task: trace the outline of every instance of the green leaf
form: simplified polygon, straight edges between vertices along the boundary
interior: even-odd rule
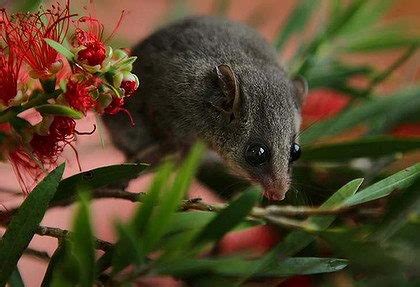
[[[67,200],[74,199],[79,188],[83,187],[87,190],[93,190],[108,185],[127,181],[138,177],[141,172],[148,166],[144,164],[121,164],[117,165],[108,166],[95,169],[80,173],[65,179],[61,182],[55,195],[52,201],[53,203],[58,204]]]
[[[371,237],[376,240],[382,242],[393,236],[398,231],[408,222],[411,212],[415,211],[418,206],[420,206],[420,177],[417,177],[416,181],[407,189],[392,200],[387,208],[387,210],[380,224],[376,225],[374,233]]]
[[[139,265],[142,261],[144,257],[141,251],[141,242],[140,245],[136,237],[135,230],[130,226],[126,226],[122,224],[117,224],[116,227],[119,237],[118,235],[119,240],[115,247],[113,254],[112,261],[112,265],[113,267],[112,272],[115,274],[119,272],[132,263]]]
[[[252,273],[249,274],[243,281],[264,270],[269,270],[273,264],[277,264],[278,260],[282,260],[282,259],[295,254],[310,244],[315,239],[311,234],[301,231],[292,231],[276,246],[267,254],[262,258],[256,262]],[[364,179],[355,179],[342,187],[327,200],[320,208],[324,208],[328,209],[333,208],[338,208],[343,206],[344,202],[358,190]],[[334,216],[312,216],[307,219],[308,223],[316,227],[317,230],[323,230],[329,227],[334,220]]]
[[[347,52],[351,53],[360,52],[375,52],[383,50],[397,49],[399,48],[413,46],[420,46],[420,37],[411,37],[405,34],[403,29],[391,27],[388,28],[378,28],[369,33],[362,34],[357,37],[352,37],[350,41],[346,41],[342,48]]]
[[[405,88],[391,96],[381,97],[377,97],[361,105],[355,106],[346,110],[337,116],[314,125],[303,132],[299,139],[303,144],[307,144],[316,140],[322,137],[336,135],[356,126],[362,124],[371,123],[377,121],[384,121],[389,114],[390,113],[394,113],[408,116],[407,110],[413,112],[413,107],[420,106],[420,99],[418,96],[420,92],[420,87],[417,86],[409,88]],[[410,106],[406,104],[410,102]]]
[[[16,267],[9,279],[9,281],[8,283],[10,287],[23,287],[25,286],[22,278],[18,268]]]
[[[94,285],[95,275],[95,245],[90,215],[88,194],[83,191],[79,193],[80,201],[73,223],[73,232],[71,235],[71,250],[78,263],[79,269],[79,281],[81,286],[89,287]]]
[[[211,242],[215,242],[221,239],[223,235],[231,230],[243,220],[249,213],[256,203],[259,198],[261,194],[261,190],[255,187],[251,187],[246,191],[237,199],[230,203],[228,207],[219,212],[217,216],[206,225],[203,229],[197,236],[195,240],[196,244]]]
[[[137,234],[141,234],[145,231],[146,227],[154,209],[159,203],[159,197],[164,188],[167,188],[168,180],[174,168],[171,162],[167,161],[160,167],[158,169],[151,185],[142,202],[137,209],[131,224],[136,231]]]
[[[392,4],[393,0],[370,0],[365,2],[354,14],[351,20],[342,28],[340,32],[340,36],[345,37],[353,37],[354,35],[364,31],[371,26],[375,25],[380,17],[382,17]]]
[[[54,49],[59,53],[68,59],[68,60],[73,61],[75,57],[75,55],[69,50],[61,44],[51,39],[45,38],[46,43]]]
[[[43,0],[19,0],[21,1],[16,1],[17,5],[15,5],[14,10],[20,12],[28,12],[36,10],[42,4]]]
[[[50,173],[39,183],[22,204],[12,218],[5,233],[0,241],[0,286],[5,285],[14,270],[19,259],[31,240],[48,207],[48,206],[56,191],[65,167],[64,163]]]
[[[301,32],[305,27],[315,9],[320,3],[320,1],[306,0],[300,0],[297,5],[289,16],[286,23],[283,27],[280,33],[279,32],[274,42],[274,46],[279,52],[283,47],[286,42],[290,37],[293,34],[297,32]]]
[[[54,272],[56,272],[59,267],[63,262],[65,260],[66,252],[66,241],[60,241],[57,248],[54,252],[50,260],[45,274],[43,280],[41,284],[42,287],[46,287],[51,286],[52,281]]]
[[[158,267],[159,274],[172,275],[178,277],[188,277],[209,274],[215,274],[224,276],[235,277],[247,276],[252,273],[252,278],[267,277],[285,277],[302,274],[315,274],[331,272],[335,272],[340,270],[347,266],[347,260],[332,258],[288,258],[272,266],[268,269],[262,270],[256,274],[253,269],[257,260],[247,260],[243,258],[234,258],[208,259],[184,259],[177,261]]]
[[[351,159],[364,157],[369,158],[376,158],[418,149],[420,148],[420,139],[393,138],[391,137],[376,137],[372,138],[359,139],[354,141],[333,144],[315,145],[306,147],[302,155],[302,159],[308,161],[333,161],[338,162],[351,160]]]
[[[172,216],[177,210],[189,187],[199,164],[202,154],[204,151],[204,145],[200,143],[193,146],[188,156],[182,165],[176,177],[173,182],[172,187],[165,193],[161,195],[160,203],[152,217],[151,217],[146,229],[144,240],[145,250],[150,250],[155,246],[166,231],[171,222]]]
[[[366,188],[355,194],[346,200],[344,204],[346,206],[351,206],[360,204],[380,198],[384,197],[388,195],[393,191],[397,189],[403,189],[411,185],[420,175],[420,163],[403,170],[380,181]]]
[[[42,114],[47,115],[62,116],[69,117],[75,119],[80,119],[83,117],[83,113],[82,113],[71,108],[67,106],[54,104],[46,104],[39,106],[35,107],[36,110]]]
[[[154,210],[159,203],[159,197],[164,188],[168,188],[168,179],[169,179],[174,167],[171,162],[168,161],[158,168],[151,185],[142,202],[137,209],[132,219],[129,227],[121,225],[116,225],[119,238],[112,256],[113,272],[118,272],[127,266],[131,263],[135,263],[139,264],[149,251],[148,247],[150,244],[145,244],[144,233],[146,228],[150,223],[150,219]],[[128,255],[129,249],[133,249],[132,253]]]

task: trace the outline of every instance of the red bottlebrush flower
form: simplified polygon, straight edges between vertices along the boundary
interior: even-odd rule
[[[62,67],[62,63],[56,50],[49,46],[44,39],[50,39],[60,43],[64,41],[68,31],[70,18],[72,17],[69,13],[69,2],[68,0],[63,10],[60,5],[53,5],[51,9],[34,13],[18,13],[9,18],[4,9],[3,12],[3,19],[6,23],[6,32],[15,47],[19,57],[20,57],[30,66],[32,70],[31,74],[35,77],[45,79],[50,77],[56,73]]]
[[[127,109],[123,108],[124,104],[125,103],[124,98],[113,98],[112,102],[105,108],[104,112],[107,114],[114,115],[120,112],[124,112],[129,118],[131,125],[134,126],[135,124],[133,119],[130,113]]]
[[[10,130],[10,124],[8,123],[0,123],[0,132],[9,132]]]
[[[107,114],[113,115],[118,113],[122,110],[125,110],[121,107],[123,107],[125,103],[124,98],[113,98],[112,102],[105,108],[104,112]]]
[[[28,194],[36,182],[42,177],[44,173],[39,163],[34,160],[27,151],[22,148],[18,148],[8,153],[9,162],[10,162],[17,177],[20,186],[22,190],[25,194]]]
[[[418,124],[403,124],[393,129],[392,133],[394,136],[401,137],[420,137],[420,124],[416,123]]]
[[[103,25],[97,20],[91,17],[83,17],[79,20],[79,24],[83,23],[87,24],[88,28],[87,31],[77,27],[75,34],[73,38],[73,46],[76,48],[82,48],[77,54],[77,59],[91,66],[101,65],[106,57],[106,45],[102,42],[103,30]]]
[[[97,103],[93,98],[90,93],[89,86],[87,83],[79,81],[70,80],[67,85],[67,90],[64,96],[70,106],[79,111],[85,113],[90,110],[94,109]]]
[[[310,91],[302,109],[302,112],[304,119],[313,120],[319,120],[327,118],[332,116],[338,113],[345,107],[346,107],[349,101],[349,98],[335,91],[331,90],[323,89],[318,89],[320,90]]]
[[[235,253],[246,252],[250,252],[253,254],[262,254],[266,252],[280,241],[280,236],[278,232],[274,229],[268,226],[258,226],[238,231],[229,232],[229,233],[225,235],[219,243],[219,250],[221,255],[231,255]]]
[[[17,57],[15,47],[11,42],[7,34],[7,22],[0,20],[0,38],[7,45],[4,47],[0,47],[0,104],[8,106],[9,101],[14,98],[17,94],[19,74],[22,64],[22,60]]]
[[[50,126],[49,131],[52,136],[56,138],[60,141],[72,141],[74,138],[76,124],[75,120],[71,119],[72,118],[66,117],[56,116]]]
[[[57,162],[58,156],[62,151],[62,147],[59,144],[59,140],[54,136],[50,134],[46,135],[42,135],[34,134],[32,140],[30,141],[30,145],[32,149],[33,154],[44,164],[54,164]]]

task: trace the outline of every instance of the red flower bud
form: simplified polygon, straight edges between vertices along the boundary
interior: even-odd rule
[[[99,41],[92,41],[94,42],[83,44],[86,48],[78,52],[77,57],[78,55],[78,60],[79,60],[86,63],[91,66],[101,65],[105,59],[106,57],[106,49],[104,44]]]
[[[71,107],[75,109],[84,113],[95,108],[96,102],[90,94],[88,86],[86,83],[70,80],[67,85],[67,90],[64,96],[67,101]]]
[[[116,114],[122,110],[123,110],[124,102],[125,104],[124,98],[113,98],[112,102],[105,108],[104,112],[107,114],[113,115]]]
[[[136,81],[132,80],[123,80],[120,87],[121,88],[124,90],[125,96],[128,96],[126,97],[133,95],[136,90],[137,90],[138,86]]]

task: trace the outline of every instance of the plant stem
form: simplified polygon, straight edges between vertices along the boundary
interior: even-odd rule
[[[36,234],[40,235],[41,236],[47,236],[56,238],[60,240],[67,238],[71,233],[70,231],[61,229],[59,228],[43,226],[40,225],[36,230]],[[95,238],[95,242],[96,248],[103,251],[107,251],[111,249],[113,245],[110,243],[106,241],[104,241],[100,239]]]

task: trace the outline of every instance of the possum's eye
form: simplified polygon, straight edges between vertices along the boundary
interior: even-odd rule
[[[255,167],[260,166],[268,162],[270,158],[270,153],[269,149],[266,145],[259,143],[249,144],[245,152],[245,159],[250,165]]]
[[[289,161],[292,162],[293,162],[299,159],[301,155],[301,148],[299,144],[293,143],[291,147],[290,153],[290,157]]]

